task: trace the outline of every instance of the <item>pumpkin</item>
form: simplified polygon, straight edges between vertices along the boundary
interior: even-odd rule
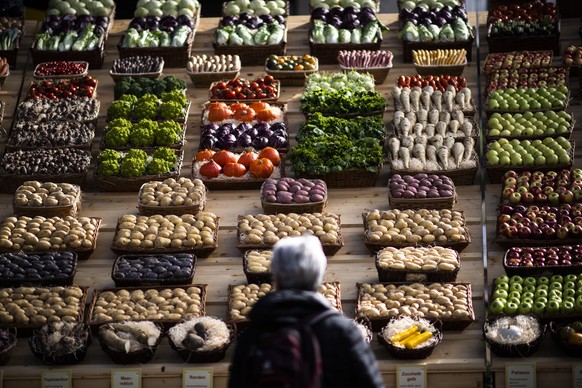
[[[223,168],[223,173],[225,176],[234,177],[239,177],[243,176],[246,172],[247,171],[246,167],[242,164],[238,163],[227,163]]]
[[[258,154],[252,151],[247,151],[240,156],[237,162],[245,166],[245,168],[249,169],[252,162],[258,158]]]
[[[259,159],[265,158],[271,161],[274,166],[278,166],[279,165],[281,161],[279,152],[274,148],[270,147],[264,147],[260,152],[258,156]]]
[[[226,164],[231,163],[236,163],[237,159],[235,155],[231,152],[226,150],[222,150],[217,152],[212,156],[212,160],[216,162],[219,166],[224,167]]]
[[[254,177],[259,178],[268,178],[273,173],[274,169],[274,165],[269,159],[265,158],[260,158],[262,159],[257,159],[251,162],[250,168],[250,172]]]
[[[195,159],[198,162],[203,162],[201,161],[211,160],[213,156],[215,153],[215,151],[208,149],[204,149],[206,150],[202,150],[197,153]]]
[[[231,103],[229,107],[233,112],[238,110],[240,109],[244,109],[248,108],[248,105],[246,103],[240,102],[236,102],[238,103]]]
[[[277,115],[270,109],[264,109],[256,114],[256,119],[262,122],[269,122],[277,118]]]
[[[256,115],[255,111],[251,108],[249,108],[251,107],[243,109],[239,109],[234,112],[234,116],[235,120],[245,122],[250,122],[254,120]]]
[[[219,176],[221,172],[221,167],[214,161],[212,160],[202,165],[199,170],[200,175],[206,178],[210,179],[215,178]]]
[[[232,117],[233,113],[228,107],[215,107],[217,108],[209,109],[207,119],[212,122],[218,122],[229,119]]]
[[[250,108],[251,108],[257,112],[257,113],[270,108],[270,104],[266,102],[261,101],[257,101],[250,104]]]

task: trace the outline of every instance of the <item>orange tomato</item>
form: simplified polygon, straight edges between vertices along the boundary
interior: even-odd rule
[[[257,120],[265,122],[268,122],[273,120],[277,118],[277,117],[271,109],[265,109],[259,112],[258,112],[256,116]]]
[[[216,108],[208,111],[208,120],[212,122],[217,122],[229,119],[232,117],[233,113],[229,108]]]
[[[213,155],[217,152],[214,151],[209,149],[205,149],[205,150],[200,151],[196,154],[195,158],[196,162],[206,161],[207,160],[211,160]]]
[[[272,147],[265,147],[265,148],[261,150],[258,156],[259,159],[264,158],[265,158],[271,161],[274,166],[278,166],[280,164],[281,160],[279,152],[274,148]]]
[[[244,109],[239,109],[234,112],[234,118],[239,121],[248,122],[254,121],[256,114],[255,112],[251,107]]]
[[[257,113],[270,108],[270,104],[266,102],[261,101],[257,101],[250,104],[250,108],[251,108],[257,112]]]
[[[238,163],[227,163],[223,168],[223,174],[230,177],[239,177],[243,176],[246,172],[247,171],[246,167],[242,164]]]
[[[261,178],[268,178],[273,173],[274,169],[274,165],[269,159],[265,158],[261,158],[253,161],[250,166],[250,172],[254,177]]]
[[[258,158],[258,154],[252,151],[247,151],[240,156],[237,162],[240,164],[244,165],[246,169],[249,169],[252,162]]]
[[[222,167],[229,163],[236,163],[237,159],[233,153],[229,151],[225,150],[222,150],[217,152],[212,156],[212,160]]]
[[[215,178],[219,176],[221,172],[221,168],[215,161],[211,160],[200,167],[199,172],[203,177],[210,179]]]

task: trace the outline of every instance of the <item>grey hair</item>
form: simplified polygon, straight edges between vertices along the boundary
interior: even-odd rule
[[[313,291],[317,291],[322,284],[327,261],[320,242],[318,238],[314,236],[302,236],[300,237],[288,237],[282,239],[274,245],[271,266],[272,273],[279,289],[293,289]]]

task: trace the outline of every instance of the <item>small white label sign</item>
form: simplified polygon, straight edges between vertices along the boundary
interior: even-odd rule
[[[119,370],[112,370],[111,375],[112,384],[112,388],[141,388],[141,369],[121,369]]]
[[[182,388],[213,388],[213,368],[183,368],[183,381]]]
[[[579,364],[573,364],[573,369],[572,367],[573,375],[573,388],[582,388],[582,364],[577,363]]]
[[[41,376],[42,388],[71,388],[71,377],[72,375],[71,370],[52,370],[48,371],[42,372]]]
[[[397,385],[396,383],[397,388],[427,388],[427,381],[426,366],[412,366],[410,367],[397,367]]]
[[[506,369],[505,373],[506,379],[506,388],[536,388],[536,371],[535,364],[506,364]]]

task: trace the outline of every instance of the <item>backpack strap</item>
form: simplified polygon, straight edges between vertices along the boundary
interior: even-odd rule
[[[310,327],[316,325],[316,324],[329,316],[338,314],[337,313],[337,311],[331,308],[330,308],[323,311],[310,316],[303,320],[303,324],[310,326]]]

